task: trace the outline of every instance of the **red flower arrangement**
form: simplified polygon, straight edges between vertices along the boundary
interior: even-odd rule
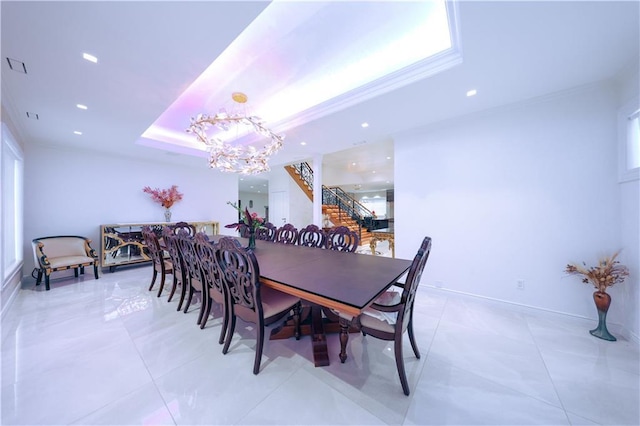
[[[153,200],[168,209],[176,202],[181,200],[184,195],[177,190],[177,185],[173,185],[171,188],[159,190],[158,188],[152,189],[148,186],[143,188],[143,192],[150,194]]]

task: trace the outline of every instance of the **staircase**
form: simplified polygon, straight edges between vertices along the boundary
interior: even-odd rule
[[[365,245],[368,247],[373,234],[365,228],[361,228],[357,221],[349,216],[336,205],[328,205],[322,204],[322,213],[328,216],[329,220],[336,226],[345,226],[360,235],[360,246]]]
[[[364,245],[368,246],[373,234],[362,226],[365,217],[374,217],[372,213],[356,200],[349,196],[345,191],[338,187],[329,188],[323,185],[322,188],[322,213],[328,216],[330,221],[336,226],[345,226],[359,235],[360,239],[360,246]],[[313,171],[308,163],[304,162],[299,164],[284,166],[289,174],[311,201],[313,201]]]

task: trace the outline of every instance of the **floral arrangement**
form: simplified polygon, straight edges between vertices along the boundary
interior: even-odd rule
[[[227,228],[234,228],[241,231],[241,226],[246,226],[254,231],[263,226],[265,219],[261,217],[259,217],[257,213],[250,213],[248,209],[243,210],[234,203],[228,202],[226,203],[234,208],[241,214],[241,218],[240,222],[227,225],[224,226]]]
[[[143,187],[143,192],[150,194],[153,200],[154,201],[161,204],[164,207],[168,209],[175,203],[183,198],[183,194],[178,191],[176,185],[172,185],[170,189],[163,189],[161,190],[157,188],[152,189],[148,186]]]
[[[568,264],[565,269],[565,272],[572,275],[583,275],[582,283],[591,283],[599,292],[606,292],[607,288],[617,283],[622,283],[629,274],[629,269],[625,266],[620,264],[616,259],[619,253],[619,251],[610,256],[607,256],[600,259],[597,266],[588,267],[583,261],[583,266],[579,266],[572,264]]]

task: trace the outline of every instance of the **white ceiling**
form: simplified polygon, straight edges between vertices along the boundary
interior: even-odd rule
[[[2,102],[23,139],[29,143],[91,150],[196,167],[207,167],[204,158],[173,154],[134,143],[142,134],[269,3],[265,2],[19,2],[1,1]],[[379,189],[393,183],[392,162],[380,156],[392,151],[393,133],[613,77],[628,67],[638,67],[640,9],[637,1],[499,2],[462,1],[456,7],[464,62],[443,72],[286,131],[285,147],[271,160],[272,167],[324,154],[325,169],[341,169],[349,181],[327,182],[346,185],[362,184],[364,189]],[[10,71],[6,57],[25,62],[28,74]],[[94,65],[80,58],[83,51],[97,55],[99,63]],[[358,2],[358,7],[375,8],[376,2]],[[478,96],[466,98],[466,90],[477,88]],[[327,22],[325,38],[332,36],[331,22]],[[28,118],[26,112],[38,113],[39,121]],[[90,107],[85,112],[75,107],[79,102]],[[82,130],[83,136],[74,135],[73,130]],[[256,183],[247,178],[241,185]],[[370,124],[369,128],[361,128],[362,121]]]

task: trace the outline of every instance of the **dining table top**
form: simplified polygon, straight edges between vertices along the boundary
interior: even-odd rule
[[[410,260],[344,252],[257,240],[254,253],[258,262],[262,283],[268,286],[318,304],[356,317],[369,305],[407,272],[411,264]],[[234,237],[245,247],[248,243],[248,238]],[[222,235],[215,235],[210,238],[216,242]]]

